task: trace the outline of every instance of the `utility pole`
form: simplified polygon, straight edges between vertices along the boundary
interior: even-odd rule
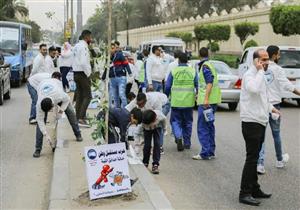
[[[108,102],[110,97],[108,93],[109,72],[111,49],[111,44],[112,26],[112,6],[113,0],[108,0],[108,26],[107,49],[107,65],[106,65],[108,69],[107,68],[106,77],[106,81],[105,88],[106,86],[105,93],[105,98]],[[106,109],[105,120],[106,128],[105,139],[108,143],[108,122],[109,106],[107,110]]]
[[[73,0],[71,0],[71,44],[73,44],[74,40],[74,35],[73,37],[74,33],[74,18],[73,14],[74,16],[73,11]]]
[[[69,0],[65,0],[67,1],[67,20],[69,20]]]
[[[82,0],[77,0],[77,32],[80,33],[82,29]]]

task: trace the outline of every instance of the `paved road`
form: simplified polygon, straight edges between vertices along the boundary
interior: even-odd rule
[[[1,181],[0,179],[1,186],[0,209],[35,209],[39,210],[48,208],[48,203],[49,183],[52,170],[52,153],[49,146],[44,145],[43,153],[40,159],[35,159],[31,156],[34,150],[35,136],[35,126],[29,125],[28,122],[28,115],[30,103],[28,94],[25,86],[12,90],[11,100],[5,101],[4,105],[0,107],[0,128],[1,168]]]
[[[248,209],[251,207],[242,205],[238,203],[238,197],[241,173],[245,157],[244,141],[242,137],[240,125],[239,112],[230,112],[225,109],[221,109],[217,112],[216,131],[217,159],[208,161],[200,161],[192,160],[191,157],[199,152],[199,143],[195,134],[196,128],[196,123],[194,123],[193,138],[193,143],[191,151],[185,151],[180,153],[176,151],[176,146],[173,139],[167,139],[165,145],[165,150],[166,154],[162,156],[161,166],[160,168],[161,172],[156,179],[166,194],[175,209],[236,209]],[[290,105],[282,109],[283,116],[282,125],[282,134],[285,151],[289,153],[290,157],[290,161],[285,169],[279,169],[275,168],[275,156],[273,140],[270,134],[270,129],[267,130],[266,149],[267,155],[265,163],[267,174],[259,177],[259,181],[266,192],[273,192],[272,198],[268,200],[264,200],[261,205],[260,209],[300,209],[300,157],[299,153],[300,149],[300,108]],[[193,119],[197,119],[196,111]]]

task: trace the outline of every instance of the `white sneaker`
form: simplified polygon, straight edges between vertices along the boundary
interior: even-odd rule
[[[28,122],[31,124],[36,124],[37,122],[37,120],[36,119],[32,119]]]
[[[266,172],[264,167],[265,166],[260,164],[258,165],[257,166],[257,173],[260,174],[265,174]]]
[[[198,154],[198,155],[193,156],[192,159],[195,160],[211,160],[211,157],[203,158]]]
[[[276,161],[276,167],[279,168],[284,168],[286,164],[289,160],[289,155],[286,153],[282,155],[282,159],[283,157],[282,161]]]

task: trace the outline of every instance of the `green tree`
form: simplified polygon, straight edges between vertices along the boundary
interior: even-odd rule
[[[239,37],[241,45],[243,45],[243,44],[250,35],[255,35],[259,30],[259,25],[257,23],[251,22],[242,22],[234,25],[235,34]]]
[[[193,39],[192,33],[188,32],[183,32],[180,34],[180,38],[185,42],[186,46],[190,43]]]
[[[206,40],[206,32],[204,26],[205,25],[199,25],[194,27],[195,38],[197,41],[197,49],[199,52],[200,46],[200,42]]]
[[[170,37],[181,38],[180,35],[180,33],[178,32],[169,32],[166,36],[166,37]]]
[[[34,21],[31,21],[31,20],[24,23],[31,25],[32,29],[31,31],[32,37],[33,44],[34,43],[39,43],[41,39],[41,29],[39,25]]]
[[[287,36],[300,34],[300,5],[293,5],[287,6],[281,5],[279,6],[274,7],[271,9],[270,18],[270,22],[273,28],[273,31],[277,34],[282,34],[283,36]]]
[[[229,25],[210,24],[209,24],[204,26],[205,37],[209,42],[209,43],[221,41],[225,41],[229,40],[231,31],[231,29]]]
[[[168,37],[173,37],[182,39],[182,41],[184,41],[187,46],[189,42],[190,43],[193,39],[192,33],[188,32],[170,32],[165,36]]]
[[[258,43],[252,39],[248,41],[245,43],[244,49],[251,47],[255,47],[258,46]]]
[[[206,13],[210,13],[214,11],[221,12],[224,8],[228,13],[232,8],[237,7],[235,8],[240,7],[245,5],[254,6],[261,0],[215,0],[211,1],[207,0],[166,0],[165,6],[163,11],[164,15],[166,18],[166,20],[172,20],[176,19],[180,17],[183,18],[188,18],[192,16],[203,15]]]
[[[1,0],[0,9],[0,20],[16,20],[16,13],[20,13],[22,15],[27,16],[29,11],[28,10],[23,3],[15,0]]]
[[[211,42],[213,43],[209,43],[207,47],[211,50],[210,51],[214,53],[220,50],[219,44],[216,42]]]

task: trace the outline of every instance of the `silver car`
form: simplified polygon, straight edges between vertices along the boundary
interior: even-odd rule
[[[210,61],[214,66],[216,68],[218,75],[218,80],[220,89],[221,87],[222,99],[222,103],[227,103],[229,108],[229,110],[234,111],[237,107],[239,102],[240,96],[241,80],[240,80],[238,75],[234,75],[232,72],[230,67],[225,63],[221,61],[214,60],[210,60]],[[195,60],[191,60],[189,65],[193,66],[198,69],[197,67],[199,62]]]

